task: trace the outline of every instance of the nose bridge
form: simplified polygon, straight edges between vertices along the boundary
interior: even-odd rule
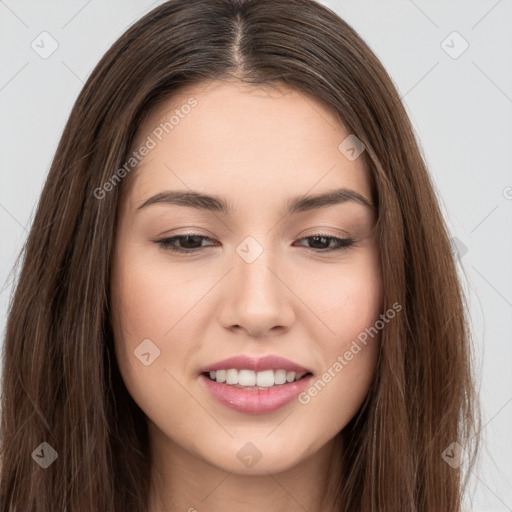
[[[240,288],[236,291],[237,294],[242,293],[243,296],[247,295],[247,299],[254,300],[272,301],[276,299],[275,295],[280,293],[279,287],[274,274],[270,269],[274,270],[276,260],[277,256],[268,243],[269,238],[248,236],[236,247],[235,270],[234,274],[235,286]]]
[[[293,309],[290,303],[290,294],[281,279],[286,283],[286,276],[278,277],[280,273],[279,255],[269,247],[264,245],[271,237],[256,237],[248,236],[238,244],[233,262],[234,269],[230,274],[229,281],[222,305],[222,322],[225,327],[239,326],[244,328],[252,334],[263,333],[276,326],[289,327],[293,319]]]

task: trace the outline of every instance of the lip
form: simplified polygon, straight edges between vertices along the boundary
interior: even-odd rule
[[[274,355],[268,355],[261,357],[253,357],[245,355],[241,355],[222,360],[199,369],[199,373],[205,373],[218,370],[226,369],[235,369],[239,370],[246,369],[251,370],[256,372],[268,370],[274,370],[283,369],[287,371],[293,371],[297,373],[313,373],[310,369],[306,368],[280,356]]]
[[[205,375],[201,374],[199,377],[200,382],[215,399],[225,406],[238,412],[248,414],[265,414],[275,412],[291,402],[295,398],[310,384],[313,374],[307,375],[297,381],[280,385],[263,390],[259,390],[238,388],[222,383],[218,383],[210,379]]]

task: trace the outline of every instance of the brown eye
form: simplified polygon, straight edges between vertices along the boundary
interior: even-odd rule
[[[307,248],[316,252],[328,252],[340,250],[345,249],[353,245],[355,241],[351,238],[342,238],[321,234],[316,234],[311,236],[302,238],[301,240],[312,240],[312,246],[307,247]],[[329,247],[333,241],[334,243],[334,247]]]
[[[196,234],[188,234],[184,235],[178,235],[154,241],[166,251],[186,253],[197,252],[201,249],[207,247],[213,247],[211,246],[201,246],[201,241],[210,239],[208,237]],[[179,247],[174,244],[179,241],[181,244]]]

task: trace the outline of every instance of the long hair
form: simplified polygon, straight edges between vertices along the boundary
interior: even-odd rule
[[[146,418],[124,386],[116,361],[110,315],[110,273],[121,182],[101,198],[96,193],[125,162],[139,124],[154,106],[187,85],[232,78],[257,85],[283,83],[324,103],[365,146],[364,157],[378,211],[378,238],[380,247],[385,311],[396,301],[404,308],[382,331],[377,368],[364,404],[342,432],[346,447],[336,499],[340,509],[355,512],[400,511],[459,512],[467,479],[463,468],[473,466],[478,448],[477,424],[480,418],[473,376],[468,310],[438,199],[405,109],[386,70],[360,36],[331,10],[312,0],[169,0],[140,19],[117,40],[94,69],[73,106],[44,185],[30,232],[19,258],[21,268],[9,307],[3,358],[1,429],[0,512],[53,510],[119,512],[147,510],[150,461]],[[464,447],[464,465],[448,464],[445,450]],[[36,463],[37,455],[52,454],[58,457],[46,470]]]

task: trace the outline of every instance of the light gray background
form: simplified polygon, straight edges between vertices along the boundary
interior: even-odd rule
[[[438,190],[448,224],[460,250],[460,270],[470,296],[482,401],[484,408],[484,449],[479,466],[471,476],[471,502],[467,500],[466,511],[512,511],[512,265],[512,0],[446,1],[419,0],[371,1],[332,0],[323,2],[351,24],[372,48],[388,70],[404,100]],[[0,188],[0,277],[1,281],[0,310],[3,343],[6,314],[13,281],[11,268],[27,234],[42,186],[71,107],[85,80],[103,54],[129,25],[160,2],[125,0],[86,0],[76,1],[0,0],[0,139],[1,143]],[[44,30],[48,32],[60,45],[50,57],[43,59],[30,46]],[[463,42],[449,35],[456,30],[470,47],[456,59],[444,51],[458,52]]]

